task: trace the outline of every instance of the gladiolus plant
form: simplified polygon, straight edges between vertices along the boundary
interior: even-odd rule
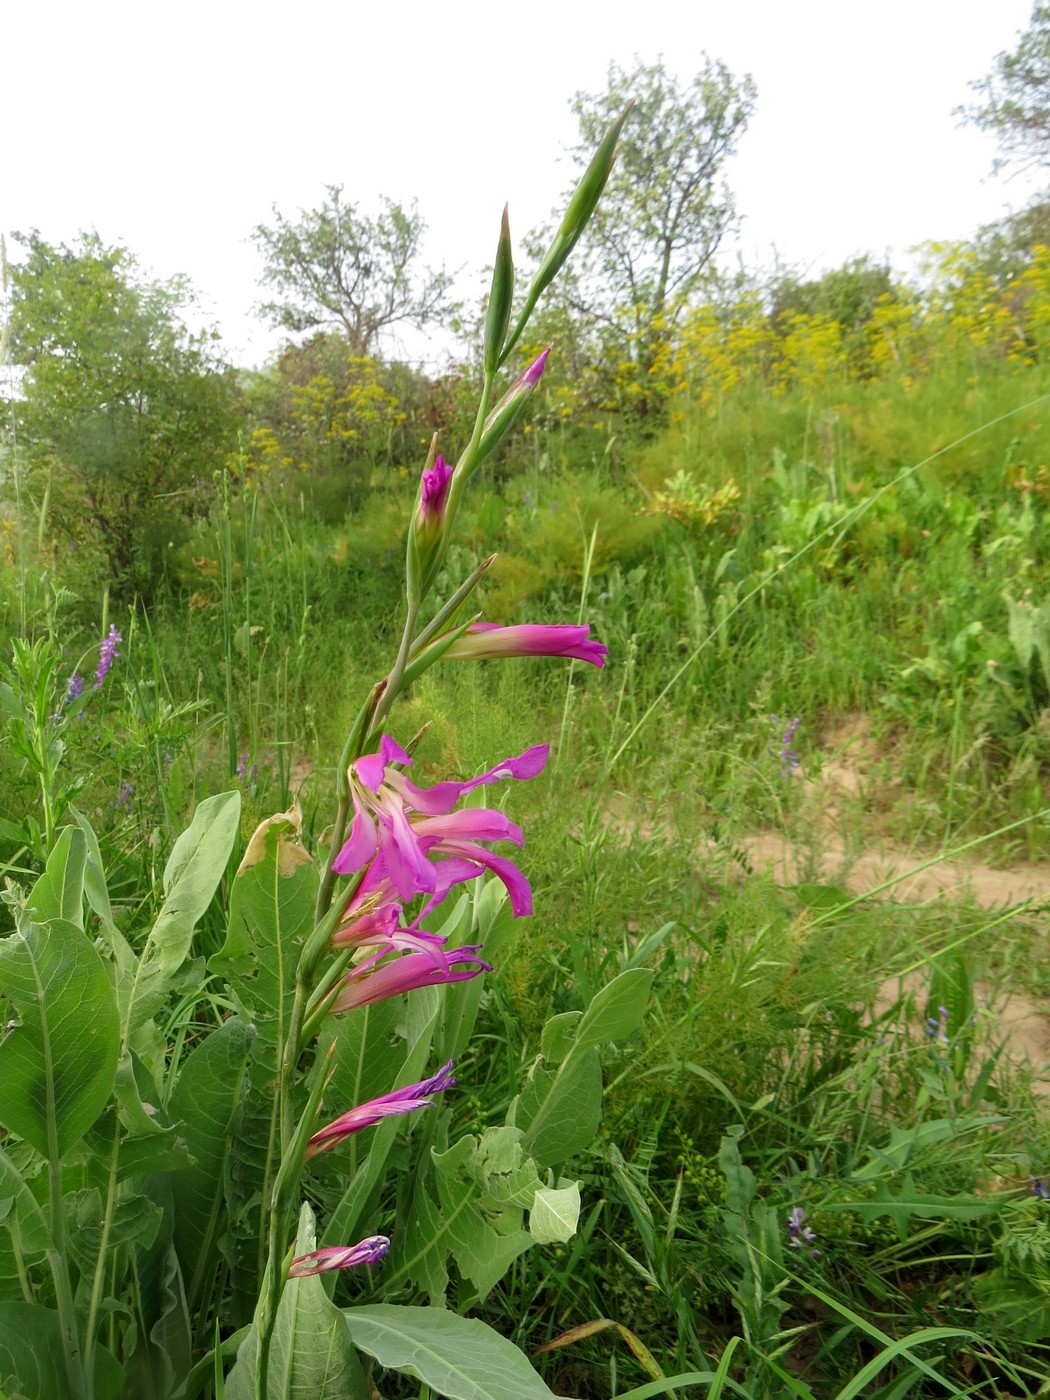
[[[24,1302],[0,1308],[0,1363],[43,1368],[11,1379],[17,1393],[101,1397],[137,1394],[190,1400],[216,1385],[231,1400],[310,1395],[366,1400],[370,1391],[354,1336],[392,1311],[369,1301],[378,1289],[432,1301],[440,1337],[426,1307],[401,1307],[395,1327],[409,1354],[454,1361],[479,1396],[491,1381],[493,1357],[514,1352],[514,1373],[535,1379],[534,1395],[550,1394],[509,1342],[445,1306],[451,1271],[463,1282],[459,1300],[483,1298],[526,1247],[571,1238],[580,1206],[579,1185],[548,1170],[589,1146],[597,1127],[597,1105],[578,1099],[593,1082],[605,1027],[628,1033],[641,1017],[648,974],[633,968],[594,998],[601,1006],[556,1033],[562,1073],[541,1078],[509,1106],[505,1123],[453,1139],[451,1106],[483,991],[512,920],[532,913],[532,888],[518,864],[495,846],[524,847],[523,830],[497,806],[476,805],[483,790],[542,778],[549,746],[535,745],[475,775],[421,784],[400,698],[422,671],[441,662],[540,656],[607,664],[608,650],[585,626],[497,625],[469,611],[488,559],[444,597],[436,596],[463,493],[478,467],[528,408],[551,351],[507,369],[539,296],[559,270],[594,209],[609,172],[622,117],[602,142],[512,324],[515,278],[508,215],[503,215],[484,336],[483,375],[473,430],[454,462],[431,443],[406,535],[404,629],[390,668],[361,702],[336,764],[335,813],[311,850],[297,805],[260,823],[229,880],[246,783],[201,803],[166,864],[151,926],[128,937],[114,919],[96,839],[86,819],[45,827],[47,870],[24,900],[9,900],[18,932],[0,941],[0,1001],[10,1010],[0,1046],[0,1121],[18,1151],[0,1151],[0,1227],[11,1229]],[[38,695],[40,745],[86,703],[81,675],[59,670],[57,653]],[[194,930],[220,888],[229,890],[222,945],[194,950]],[[95,689],[121,655],[122,635],[112,625],[100,645]],[[436,1381],[373,1341],[359,1344],[386,1365],[407,1367],[437,1394]],[[164,1029],[182,1025],[174,1051],[164,1043]],[[122,1278],[135,1307],[117,1301]],[[453,1196],[455,1230],[442,1223]]]

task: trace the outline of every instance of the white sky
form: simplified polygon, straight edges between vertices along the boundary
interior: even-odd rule
[[[465,271],[461,292],[481,290],[480,270],[493,256],[502,204],[510,200],[512,231],[520,235],[546,217],[570,178],[563,152],[577,136],[568,102],[575,90],[601,91],[610,59],[624,67],[659,56],[687,82],[706,52],[757,82],[757,111],[727,172],[744,222],[739,248],[748,266],[769,265],[774,245],[784,262],[814,273],[867,251],[907,270],[906,248],[931,238],[959,238],[1025,202],[1035,183],[989,176],[995,144],[951,114],[1030,20],[1031,0],[690,0],[595,1],[403,0],[299,0],[298,4],[93,0],[10,3],[0,9],[0,232],[36,227],[51,241],[71,241],[82,228],[128,246],[154,276],[188,273],[223,333],[226,354],[238,364],[258,363],[279,341],[252,313],[259,264],[248,234],[277,204],[286,215],[319,204],[326,183],[343,183],[347,196],[371,211],[379,194],[417,203],[429,226],[427,258]]]

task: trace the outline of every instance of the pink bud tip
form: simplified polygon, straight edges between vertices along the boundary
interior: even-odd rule
[[[542,376],[547,359],[551,351],[552,346],[547,346],[527,369],[522,377],[530,388],[535,388]]]

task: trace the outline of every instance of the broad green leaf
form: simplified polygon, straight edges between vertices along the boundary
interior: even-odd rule
[[[514,919],[503,885],[496,879],[475,887],[473,899],[466,895],[458,904],[451,923],[455,922],[461,910],[466,913],[465,928],[444,927],[439,931],[450,936],[445,946],[480,945],[487,961],[498,968],[503,950],[513,929]],[[441,1061],[460,1059],[472,1038],[486,982],[486,977],[477,977],[446,986],[443,1002],[442,1023],[437,1038]]]
[[[1027,671],[1036,647],[1036,609],[1026,600],[1016,601],[1009,595],[1004,593],[1008,614],[1008,637],[1013,648],[1021,669]]]
[[[622,973],[595,995],[584,1014],[576,1036],[577,1047],[581,1049],[627,1038],[640,1026],[645,1014],[654,974],[651,969],[635,968]]]
[[[209,797],[199,804],[189,828],[177,839],[164,873],[165,899],[147,939],[131,987],[121,999],[121,1012],[129,1016],[132,1028],[154,1016],[168,996],[171,976],[180,968],[189,952],[194,928],[207,909],[224,874],[239,829],[240,793],[235,791]]]
[[[246,1067],[254,1030],[238,1018],[232,1018],[210,1033],[185,1061],[169,1103],[169,1115],[185,1139],[194,1163],[175,1175],[171,1183],[174,1211],[174,1244],[180,1260],[191,1306],[196,1304],[204,1284],[214,1268],[214,1253],[222,1218],[227,1158],[231,1148],[230,1131],[244,1096]]]
[[[18,1400],[58,1400],[69,1393],[61,1324],[57,1313],[38,1305],[20,1302],[0,1303],[0,1391],[5,1391]],[[93,1371],[95,1400],[115,1400],[122,1390],[123,1376],[120,1366],[110,1352],[102,1347],[96,1347]]]
[[[44,1252],[52,1247],[50,1229],[45,1219],[42,1208],[12,1160],[0,1149],[0,1223],[16,1235],[22,1252],[30,1257]]]
[[[377,1304],[343,1310],[355,1344],[385,1367],[418,1379],[447,1400],[554,1400],[553,1394],[517,1347],[478,1319],[465,1318],[443,1309]]]
[[[583,1013],[579,1011],[570,1011],[556,1015],[545,1023],[541,1040],[541,1053],[545,1061],[552,1065],[557,1065],[562,1061],[572,1048]]]
[[[161,1121],[157,1105],[160,1097],[155,1086],[146,1090],[151,1096],[144,1101],[136,1069],[136,1058],[131,1051],[119,1057],[115,1080],[115,1093],[122,1122],[130,1132],[140,1135],[163,1134],[166,1125]],[[144,1083],[149,1084],[149,1073],[139,1061],[139,1073]]]
[[[541,1068],[534,1069],[529,1081],[515,1105],[516,1122],[525,1128],[524,1149],[541,1166],[550,1166],[563,1161],[586,1148],[596,1136],[600,1120],[602,1097],[601,1065],[597,1050],[574,1048],[554,1075]]]
[[[102,1240],[103,1214],[101,1194],[98,1188],[93,1187],[66,1193],[63,1199],[68,1243],[71,1254],[84,1273],[94,1270]],[[119,1195],[110,1216],[107,1248],[136,1244],[147,1248],[154,1242],[162,1221],[162,1209],[147,1197],[142,1195]]]
[[[253,835],[233,882],[228,933],[222,949],[211,959],[210,969],[227,979],[256,1024],[259,1039],[254,1054],[277,1043],[279,1025],[284,1024],[301,946],[312,929],[318,877],[312,858],[300,841],[302,817],[297,805],[287,812],[265,820]]]
[[[92,910],[104,925],[113,924],[113,918],[101,853],[97,837],[85,816],[71,805],[67,810],[82,832],[86,845],[86,859],[84,877],[84,893]]]
[[[125,1398],[131,1400],[169,1400],[178,1383],[185,1378],[192,1364],[191,1324],[180,1267],[172,1242],[174,1211],[170,1177],[156,1177],[149,1182],[150,1195],[162,1213],[162,1223],[156,1238],[149,1248],[138,1246],[129,1251],[130,1285],[136,1324],[125,1336],[123,1358],[125,1370]]]
[[[51,919],[63,919],[83,930],[83,897],[87,851],[84,835],[78,828],[67,827],[60,834],[49,857],[44,871],[36,882],[26,901],[26,913],[29,919],[38,923]]]
[[[399,999],[393,998],[354,1010],[353,1014],[329,1017],[318,1038],[316,1064],[319,1071],[331,1046],[335,1046],[335,1055],[323,1103],[323,1119],[336,1116],[368,1100],[390,1092],[401,1082],[408,1083],[402,1073],[406,1047],[398,1032],[404,1021],[404,1007]],[[346,1148],[354,1148],[355,1142],[352,1137]]]
[[[269,1381],[265,1400],[368,1400],[369,1389],[342,1312],[330,1301],[318,1276],[290,1280],[285,1284],[278,1310],[270,1352]],[[255,1370],[258,1336],[255,1325],[239,1350],[237,1361],[226,1382],[226,1400],[261,1400],[255,1390]],[[297,1255],[311,1252],[316,1246],[314,1220],[309,1205],[303,1203],[295,1246]]]
[[[0,943],[0,1004],[11,1027],[0,1041],[0,1082],[3,1086],[3,1118],[5,1125],[46,1157],[51,1150],[49,1128],[53,1133],[61,1157],[79,1141],[105,1106],[113,1089],[118,1054],[119,1024],[114,995],[102,960],[83,931],[62,919],[53,919],[41,924],[28,923]]]
[[[574,1183],[567,1187],[557,1188],[543,1188],[536,1192],[529,1218],[529,1231],[536,1243],[543,1244],[568,1241],[576,1232],[581,1205],[579,1185]]]
[[[143,1135],[130,1134],[121,1138],[117,1168],[117,1182],[145,1175],[173,1172],[187,1168],[192,1160],[179,1128],[168,1126],[159,1131]],[[112,1125],[105,1117],[92,1125],[83,1141],[106,1173],[109,1169],[112,1155]]]
[[[429,1180],[416,1181],[413,1216],[397,1238],[392,1262],[396,1277],[405,1273],[427,1291],[433,1303],[442,1305],[448,1281],[446,1260],[451,1253],[461,1273],[472,1282],[482,1298],[500,1280],[513,1261],[532,1244],[532,1237],[522,1228],[523,1208],[514,1199],[524,1183],[528,1188],[523,1198],[530,1204],[538,1183],[533,1163],[523,1165],[519,1146],[514,1157],[505,1155],[505,1142],[498,1143],[496,1161],[491,1164],[480,1141],[466,1136],[445,1153],[432,1152],[437,1199],[432,1199]]]
[[[177,1257],[170,1242],[155,1254],[135,1251],[135,1285],[136,1295],[146,1326],[135,1334],[135,1350],[125,1359],[126,1385],[125,1394],[140,1400],[166,1400],[171,1395],[175,1382],[184,1378],[190,1369],[192,1353],[191,1323]]]

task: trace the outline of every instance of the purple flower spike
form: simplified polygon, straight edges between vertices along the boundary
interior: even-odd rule
[[[782,779],[790,779],[801,762],[793,747],[794,738],[801,720],[797,716],[788,722],[782,734],[778,739],[778,756],[780,760],[780,775]],[[777,714],[772,714],[769,719],[774,728],[778,728],[778,718]]]
[[[79,673],[75,671],[69,679],[66,694],[64,701],[64,708],[70,705],[83,694],[84,686],[83,680]]]
[[[103,684],[115,659],[120,656],[119,645],[124,640],[115,625],[111,624],[108,633],[102,640],[100,647],[99,661],[94,683],[94,688],[100,688]]]
[[[365,1238],[354,1246],[341,1246],[321,1248],[294,1259],[289,1269],[288,1278],[300,1278],[346,1268],[377,1263],[385,1257],[390,1247],[390,1240],[382,1235]]]
[[[528,624],[503,627],[493,623],[475,622],[444,652],[447,659],[491,659],[507,657],[534,656],[569,657],[603,667],[609,654],[606,646],[590,636],[590,626]]]
[[[439,1072],[427,1080],[409,1085],[355,1107],[334,1120],[310,1138],[305,1155],[307,1160],[336,1145],[348,1136],[376,1124],[386,1117],[407,1113],[432,1104],[432,1095],[454,1086],[456,1081],[452,1073],[453,1063],[450,1059]]]
[[[933,1038],[938,1045],[947,1046],[950,1042],[948,1031],[949,1009],[943,1005],[938,1007],[938,1016],[927,1018],[927,1034]]]

